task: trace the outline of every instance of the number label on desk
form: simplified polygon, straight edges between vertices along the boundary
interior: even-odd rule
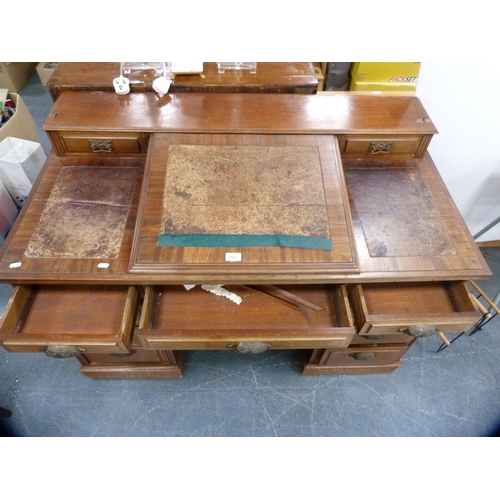
[[[226,252],[225,255],[225,261],[230,262],[241,262],[242,258],[242,254],[241,253],[233,252]]]

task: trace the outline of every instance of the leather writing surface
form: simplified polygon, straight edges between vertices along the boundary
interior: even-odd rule
[[[371,257],[404,257],[456,255],[457,251],[439,211],[427,186],[418,169],[414,168],[358,168],[346,170],[346,174],[369,251]]]
[[[237,146],[171,145],[169,151],[163,200],[161,245],[198,246],[290,246],[320,248],[317,240],[331,248],[330,231],[319,157],[317,147],[309,146]]]
[[[185,280],[201,272],[219,273],[225,283],[240,279],[243,274],[260,275],[318,273],[326,270],[344,273],[358,271],[353,242],[352,225],[337,143],[335,136],[300,135],[210,134],[156,134],[150,143],[151,153],[147,161],[131,260],[131,272],[138,273],[144,272],[167,279],[171,276]],[[180,230],[189,235],[206,235],[209,220],[213,236],[218,237],[223,229],[231,236],[255,236],[254,229],[263,238],[275,236],[285,240],[283,246],[243,246],[177,245],[161,246],[158,236]],[[277,234],[282,231],[301,239],[331,240],[331,247],[306,247],[295,243],[293,247],[287,240],[288,234]],[[190,203],[197,209],[203,208],[202,216],[212,212],[215,217],[193,217]],[[241,254],[237,262],[227,260],[226,252]],[[171,153],[175,158],[173,172],[178,172],[169,179]],[[240,175],[227,175],[230,169],[244,168]],[[224,165],[213,162],[224,155]],[[181,206],[184,213],[174,212],[176,206]]]
[[[101,167],[64,167],[61,171],[26,249],[24,257],[39,258],[47,257],[68,258],[89,258],[112,259],[118,256],[138,172],[136,168],[118,167],[105,168]]]

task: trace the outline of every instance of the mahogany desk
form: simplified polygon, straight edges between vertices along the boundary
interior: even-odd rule
[[[464,331],[482,317],[465,281],[488,278],[491,274],[426,149],[436,129],[418,98],[397,96],[226,94],[180,93],[159,98],[153,93],[132,93],[126,96],[97,92],[63,92],[44,124],[54,149],[0,253],[0,282],[16,285],[0,325],[0,344],[9,351],[42,352],[55,357],[77,356],[86,377],[181,377],[183,351],[201,349],[232,349],[239,353],[258,353],[268,349],[301,349],[304,360],[304,374],[381,373],[396,370],[401,357],[419,336]],[[243,191],[235,182],[235,167],[248,164],[249,155],[270,154],[289,162],[290,189],[299,190],[284,207],[292,208],[321,182],[332,244],[331,250],[282,247],[204,247],[158,246],[174,153],[181,151],[186,165],[209,152],[213,170],[197,177],[198,187],[223,170],[225,177],[208,190],[217,207],[226,183]],[[220,284],[243,299],[240,305],[200,287]],[[187,200],[197,197],[193,175],[172,195]],[[307,164],[294,163],[294,155],[311,157]],[[250,195],[261,195],[269,186],[251,191]],[[238,261],[229,260],[227,253],[240,255]],[[187,292],[183,284],[198,285]]]
[[[318,87],[318,82],[312,64],[308,62],[257,62],[257,73],[251,74],[249,70],[228,70],[223,74],[218,74],[217,63],[211,62],[204,62],[204,79],[197,75],[177,75],[168,92],[239,93],[269,93],[316,94]],[[54,101],[65,91],[107,91],[114,92],[113,79],[120,75],[120,63],[106,62],[93,62],[75,63],[63,62],[58,64],[47,85]],[[132,92],[152,92],[152,82],[158,76],[152,72],[141,74],[126,75],[130,80],[130,87]]]

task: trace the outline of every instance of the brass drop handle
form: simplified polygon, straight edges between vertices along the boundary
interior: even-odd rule
[[[376,353],[372,352],[357,352],[349,355],[351,357],[359,361],[365,361],[370,360],[376,357],[377,355]]]
[[[137,353],[137,351],[133,349],[131,349],[130,352],[124,353],[111,353],[111,356],[119,358],[125,358],[133,355]]]
[[[66,358],[75,357],[86,351],[83,349],[75,346],[65,345],[51,345],[40,348],[40,351],[44,352],[47,356],[55,358]]]
[[[370,142],[369,146],[369,150],[371,154],[386,154],[390,152],[392,148],[393,144],[393,142]]]
[[[263,342],[254,341],[256,342],[248,341],[250,342],[238,342],[227,346],[235,351],[240,354],[259,354],[264,352],[272,346]]]
[[[361,335],[361,337],[365,338],[365,339],[374,341],[384,339],[388,336],[385,334],[381,334],[379,335]]]
[[[414,325],[397,330],[403,333],[415,337],[428,337],[432,335],[437,334],[443,341],[446,345],[450,345],[449,341],[443,333],[434,325],[427,325]]]
[[[90,147],[91,151],[96,153],[101,152],[112,152],[114,149],[114,145],[112,140],[89,140]]]

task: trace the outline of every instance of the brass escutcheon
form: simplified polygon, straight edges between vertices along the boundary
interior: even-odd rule
[[[113,141],[111,140],[89,140],[90,147],[93,153],[94,152],[112,152],[114,149]]]
[[[111,356],[121,358],[125,358],[131,356],[137,352],[136,350],[132,349],[131,350],[131,351],[127,353],[111,353]]]
[[[237,353],[244,354],[259,354],[264,352],[272,346],[263,342],[239,342],[237,343],[228,345],[228,347],[234,349]]]
[[[79,348],[75,346],[63,345],[51,345],[40,348],[40,351],[44,352],[47,356],[55,358],[66,358],[75,357],[86,351],[85,349]]]
[[[366,361],[372,359],[376,357],[376,353],[372,352],[358,352],[348,355],[351,357],[359,361]]]
[[[390,152],[392,148],[393,144],[393,142],[371,142],[369,146],[369,150],[371,154],[385,154]]]
[[[398,329],[398,331],[411,336],[416,337],[428,337],[434,334],[438,333],[439,329],[434,325],[428,325],[422,324],[420,325],[414,325],[407,327]]]

